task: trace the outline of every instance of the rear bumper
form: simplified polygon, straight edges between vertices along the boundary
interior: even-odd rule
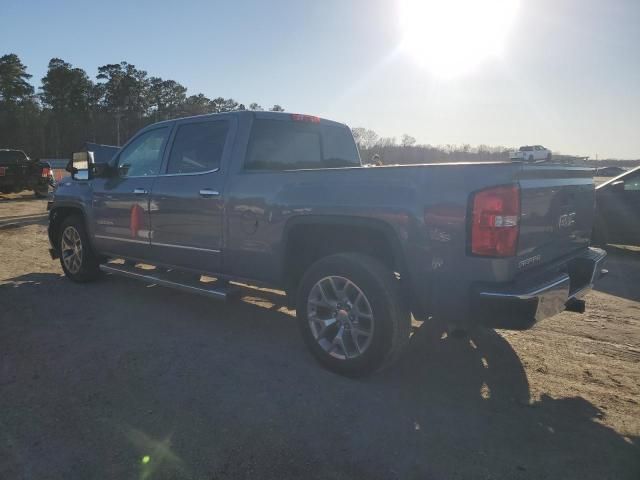
[[[580,309],[579,305],[582,297],[592,288],[596,280],[607,273],[602,267],[606,254],[605,250],[590,248],[569,259],[552,270],[507,285],[477,285],[473,287],[472,301],[474,312],[480,316],[480,322],[485,326],[492,328],[522,330],[530,328],[539,321],[557,314],[569,308],[575,311]]]

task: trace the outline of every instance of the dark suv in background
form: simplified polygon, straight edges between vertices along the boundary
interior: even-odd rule
[[[7,194],[20,192],[24,190],[33,190],[37,198],[43,198],[47,196],[49,188],[53,181],[51,175],[51,168],[48,163],[30,159],[23,151],[12,149],[0,149],[0,193]]]

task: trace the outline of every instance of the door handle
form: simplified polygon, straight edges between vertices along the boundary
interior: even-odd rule
[[[133,192],[134,194],[139,195],[145,195],[148,193],[146,189],[140,188],[135,188]]]
[[[221,194],[217,191],[210,189],[201,189],[199,192],[200,196],[207,197],[216,197],[220,195]]]

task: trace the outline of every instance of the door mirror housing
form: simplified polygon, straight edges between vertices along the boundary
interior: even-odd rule
[[[86,180],[90,179],[90,166],[92,159],[91,152],[81,151],[83,152],[74,152],[72,156],[72,160],[68,163],[66,169],[71,175],[74,180]]]
[[[110,177],[114,170],[112,166],[107,163],[94,163],[91,168],[92,176],[97,178],[104,177]]]
[[[93,178],[104,177],[110,176],[113,169],[108,163],[95,163],[94,151],[83,151],[73,153],[73,158],[67,165],[66,169],[71,175],[74,180],[89,180]]]

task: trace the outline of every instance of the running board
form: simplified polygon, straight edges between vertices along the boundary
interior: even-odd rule
[[[203,282],[198,279],[190,280],[171,278],[172,272],[161,273],[150,270],[145,270],[132,265],[118,264],[109,263],[98,266],[103,272],[130,278],[148,283],[206,296],[218,300],[226,300],[231,297],[239,295],[240,291],[239,289],[226,283],[222,285],[220,281],[207,282]]]

